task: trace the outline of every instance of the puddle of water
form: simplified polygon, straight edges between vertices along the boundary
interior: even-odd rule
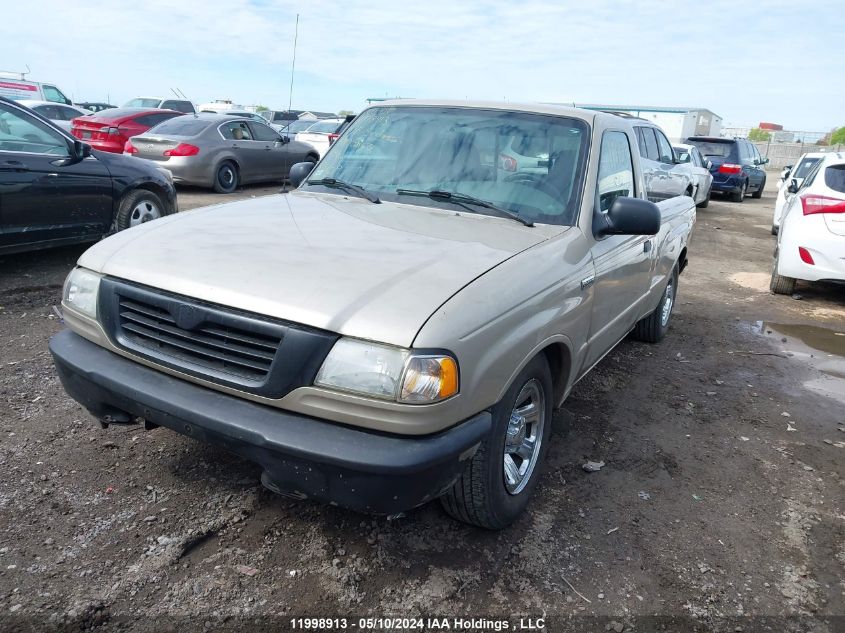
[[[759,321],[750,328],[755,333],[773,341],[778,347],[790,357],[804,361],[823,374],[822,377],[809,380],[804,383],[805,388],[845,403],[845,331],[832,329],[812,325],[782,324]]]

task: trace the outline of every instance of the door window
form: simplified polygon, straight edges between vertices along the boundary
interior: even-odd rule
[[[232,140],[253,140],[251,133],[246,122],[244,121],[232,121],[224,124],[219,128],[221,133],[225,139]]]
[[[663,133],[656,129],[653,130],[658,142],[659,160],[661,163],[674,164],[674,154],[671,145]]]
[[[704,162],[702,157],[700,153],[696,147],[692,147],[690,151],[691,158],[692,162],[695,166],[702,167],[704,166]]]
[[[657,142],[654,135],[653,129],[648,127],[637,127],[637,131],[640,142],[640,156],[656,161],[659,161],[659,152]]]
[[[258,141],[271,142],[278,141],[280,138],[279,134],[274,130],[268,126],[257,122],[250,122],[249,125],[253,133],[253,138]]]
[[[630,145],[626,134],[619,131],[608,131],[603,135],[600,155],[596,199],[600,212],[607,212],[618,197],[628,196],[635,197],[635,191],[634,175]]]
[[[0,152],[19,152],[45,154],[56,156],[68,156],[68,146],[65,137],[47,125],[17,109],[0,102]]]
[[[42,90],[45,100],[64,104],[68,104],[72,102],[59,90],[55,86],[43,84],[42,86]]]

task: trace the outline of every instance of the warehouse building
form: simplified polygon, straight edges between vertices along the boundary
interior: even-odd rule
[[[585,104],[558,104],[562,105],[572,105],[585,109],[607,111],[622,112],[648,120],[661,127],[672,142],[681,142],[691,136],[720,136],[722,118],[706,108],[696,107],[664,107],[642,106],[599,104]]]

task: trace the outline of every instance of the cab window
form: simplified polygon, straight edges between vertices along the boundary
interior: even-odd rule
[[[59,89],[52,85],[42,84],[42,90],[45,100],[65,104],[70,104],[71,102]]]
[[[658,161],[659,159],[659,152],[657,142],[655,138],[653,129],[648,127],[636,127],[640,148],[640,155],[651,160]]]
[[[634,197],[636,194],[631,150],[627,135],[620,131],[608,131],[603,134],[599,164],[596,200],[599,210],[603,213],[607,212],[618,197]]]

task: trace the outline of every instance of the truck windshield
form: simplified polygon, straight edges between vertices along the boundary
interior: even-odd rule
[[[574,118],[523,112],[454,107],[414,106],[377,106],[363,112],[339,138],[305,183],[304,190],[319,190],[323,185],[307,183],[326,179],[355,184],[375,194],[383,201],[395,201],[455,210],[455,205],[445,196],[415,197],[411,200],[400,191],[443,192],[472,197],[515,213],[531,222],[566,225],[574,224],[581,195],[590,129],[585,122]],[[470,209],[477,213],[497,215],[481,205]]]

